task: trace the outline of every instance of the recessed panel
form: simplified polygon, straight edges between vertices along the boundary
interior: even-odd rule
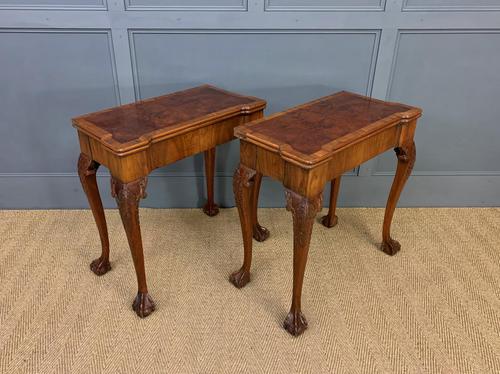
[[[25,9],[23,8],[32,9],[50,9],[54,8],[59,9],[65,9],[80,8],[84,9],[91,8],[105,9],[106,5],[105,0],[0,0],[0,8],[16,8]]]
[[[404,10],[443,10],[447,11],[460,10],[479,10],[500,9],[500,0],[438,0],[440,1],[432,0],[405,0],[403,7]]]
[[[400,35],[399,45],[397,50],[389,99],[395,101],[399,101],[423,108],[424,115],[419,121],[416,133],[417,159],[414,172],[426,174],[479,174],[499,171],[500,149],[498,144],[500,137],[499,114],[500,78],[496,61],[500,61],[500,49],[492,46],[500,46],[500,32],[453,32],[405,32]],[[395,169],[396,159],[392,151],[379,159],[377,171],[387,172]]]
[[[79,145],[76,131],[71,125],[71,118],[77,115],[116,105],[117,99],[108,32],[68,32],[32,31],[28,32],[10,31],[1,31],[0,36],[0,80],[2,88],[0,92],[0,146],[3,156],[0,165],[0,173],[43,173],[76,172],[76,162],[79,152]]]
[[[414,10],[418,11],[419,10],[425,11],[426,10],[438,10],[449,11],[458,10],[456,11],[465,10],[481,10],[500,9],[500,0],[438,0],[440,1],[432,0],[405,0],[403,4],[403,10],[407,10],[409,11]]]
[[[228,90],[259,97],[268,101],[268,114],[341,90],[349,90],[364,94],[370,91],[373,66],[373,57],[378,38],[377,32],[232,32],[174,33],[134,32],[131,36],[135,57],[134,65],[137,97],[145,98],[205,83],[213,84]],[[217,169],[231,175],[239,160],[238,145],[234,143],[218,148]],[[202,171],[202,158],[190,158],[167,167],[166,171]]]
[[[350,11],[363,10],[367,11],[376,10],[384,10],[385,0],[305,0],[266,0],[266,10],[295,10],[300,11],[317,10]]]
[[[208,0],[210,1],[202,0],[126,0],[127,9],[132,10],[177,10],[246,10],[246,6],[247,0]]]

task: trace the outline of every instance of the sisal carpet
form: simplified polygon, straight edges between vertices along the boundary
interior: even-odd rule
[[[271,236],[266,243],[255,243],[252,281],[242,290],[235,289],[227,280],[230,272],[240,267],[242,256],[242,242],[236,209],[222,210],[219,216],[210,219],[198,210],[140,210],[149,287],[157,306],[156,312],[142,321],[130,309],[136,290],[136,279],[124,232],[117,211],[107,211],[113,269],[102,277],[95,276],[87,267],[100,250],[97,233],[90,211],[0,211],[0,373],[406,373],[500,373],[500,209],[397,209],[392,234],[402,245],[402,251],[392,258],[377,250],[383,214],[383,209],[339,209],[339,226],[329,229],[315,224],[304,285],[303,310],[309,321],[309,328],[300,338],[293,338],[281,328],[291,298],[292,234],[291,215],[283,209],[260,209],[260,222],[271,230]]]

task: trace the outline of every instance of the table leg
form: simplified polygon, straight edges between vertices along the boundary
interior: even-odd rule
[[[256,171],[241,164],[236,170],[233,179],[233,188],[235,199],[239,214],[243,239],[244,251],[244,259],[242,267],[237,271],[231,274],[230,279],[231,283],[238,288],[245,286],[250,280],[250,271],[252,256],[252,236],[253,232],[252,227],[253,220],[252,201],[252,197],[256,175]]]
[[[286,188],[285,192],[287,204],[287,210],[291,211],[293,219],[293,229],[294,233],[293,250],[293,285],[292,302],[290,310],[284,322],[284,327],[291,335],[298,336],[307,328],[307,322],[305,317],[301,311],[301,295],[304,275],[312,231],[315,215],[321,210],[322,200],[322,196],[321,192],[315,199],[310,199],[287,189]]]
[[[381,245],[381,250],[390,255],[396,254],[401,248],[400,243],[390,237],[390,230],[393,216],[398,200],[406,182],[410,175],[414,165],[416,156],[416,151],[414,142],[413,141],[409,144],[395,149],[398,160],[397,168],[386,206],[383,225],[383,241]]]
[[[144,258],[140,228],[139,215],[139,199],[147,197],[145,192],[147,180],[145,177],[129,183],[123,183],[112,176],[111,181],[112,196],[116,199],[125,231],[127,236],[135,268],[138,284],[138,292],[132,306],[137,315],[142,318],[146,317],[155,310],[155,305],[148,293],[144,262]]]
[[[109,271],[111,267],[109,260],[109,241],[106,220],[103,207],[98,188],[96,178],[96,172],[100,165],[100,164],[92,160],[86,155],[81,152],[78,162],[78,172],[82,186],[86,195],[92,212],[97,226],[100,238],[102,250],[100,257],[91,262],[90,269],[97,275],[102,275]]]
[[[216,148],[214,147],[209,149],[204,152],[205,172],[206,176],[207,194],[207,202],[203,208],[204,213],[211,217],[217,215],[219,212],[219,207],[215,204],[214,199],[214,182],[215,166],[215,162]]]
[[[321,222],[325,227],[330,228],[336,226],[338,222],[338,217],[335,215],[339,190],[341,178],[341,176],[339,176],[332,180],[331,183],[330,199],[329,206],[329,210],[328,214],[323,217],[322,218]]]
[[[270,234],[268,229],[260,225],[258,221],[258,201],[260,190],[261,183],[262,179],[262,173],[256,173],[254,183],[252,195],[252,217],[253,233],[253,237],[256,241],[261,242],[265,241],[269,236]]]

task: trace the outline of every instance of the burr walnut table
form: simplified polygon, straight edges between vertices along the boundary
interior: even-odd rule
[[[101,164],[109,168],[111,175],[111,193],[116,199],[131,250],[138,283],[138,293],[132,305],[135,312],[141,317],[145,317],[154,311],[155,305],[148,293],[138,212],[139,200],[145,197],[147,177],[152,170],[204,151],[207,189],[207,202],[203,209],[207,215],[214,216],[219,212],[213,198],[215,146],[232,140],[234,127],[262,117],[266,102],[260,99],[232,93],[207,85],[85,115],[72,119],[78,133],[81,151],[78,163],[78,172],[98,228],[102,247],[102,255],[91,263],[90,268],[96,275],[102,275],[110,270],[108,233],[102,204],[96,181],[96,171]],[[267,231],[255,222],[255,235],[257,240],[264,240],[268,235]]]
[[[307,328],[307,322],[301,311],[301,293],[311,234],[316,213],[321,209],[323,188],[327,181],[333,181],[329,215],[323,218],[323,225],[330,227],[336,223],[335,208],[339,181],[342,174],[394,146],[398,161],[397,169],[387,203],[383,226],[381,250],[392,256],[400,249],[399,243],[390,237],[390,228],[393,214],[402,189],[411,172],[415,159],[414,134],[417,120],[421,115],[420,109],[401,104],[385,102],[346,92],[341,92],[235,128],[235,134],[241,141],[239,166],[235,172],[233,186],[241,223],[244,248],[244,259],[242,268],[231,275],[230,280],[236,287],[241,288],[249,282],[252,253],[252,226],[256,219],[255,201],[262,175],[266,175],[281,181],[285,188],[287,210],[291,211],[293,219],[293,288],[291,309],[284,322],[285,329],[293,335],[299,335]]]

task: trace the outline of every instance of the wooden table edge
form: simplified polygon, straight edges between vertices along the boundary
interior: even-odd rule
[[[237,138],[247,141],[258,146],[279,154],[285,160],[305,169],[311,169],[327,161],[334,153],[338,152],[347,147],[362,141],[386,129],[421,118],[422,113],[422,109],[416,107],[412,107],[402,104],[398,104],[406,106],[411,109],[404,112],[396,113],[384,118],[354,132],[323,145],[319,150],[312,154],[308,155],[294,149],[287,144],[277,144],[270,138],[260,133],[257,137],[251,129],[252,126],[274,116],[267,117],[236,127],[234,133]],[[359,136],[353,140],[348,140],[353,138],[357,135]],[[314,101],[316,102],[321,101],[322,99]],[[381,100],[373,99],[382,102]]]
[[[122,156],[128,155],[142,150],[149,147],[151,144],[207,126],[238,116],[251,114],[265,109],[267,104],[265,100],[255,98],[256,101],[243,105],[238,105],[216,112],[210,114],[195,121],[187,121],[179,124],[169,131],[165,131],[161,129],[151,132],[147,136],[143,136],[128,142],[122,143],[113,139],[112,134],[98,127],[81,116],[72,119],[72,123],[73,127],[90,137],[98,141],[115,155]],[[248,96],[243,97],[254,98]]]

